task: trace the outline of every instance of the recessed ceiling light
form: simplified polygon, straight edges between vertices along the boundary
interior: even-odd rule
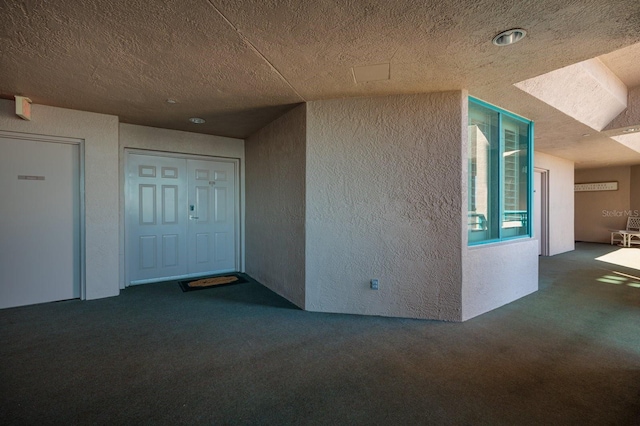
[[[527,34],[526,30],[520,28],[516,28],[501,32],[494,37],[492,41],[494,45],[499,46],[504,46],[512,44],[517,42],[523,39]]]
[[[640,128],[629,128],[622,131],[625,133],[630,133],[640,131]]]
[[[176,104],[177,102],[177,100],[170,98],[168,99],[166,99],[166,103],[171,104]]]
[[[201,118],[195,117],[189,118],[189,120],[192,123],[197,124],[201,124],[205,123],[205,120]]]
[[[591,135],[589,133],[585,133],[581,135],[583,136],[581,137],[587,137]]]

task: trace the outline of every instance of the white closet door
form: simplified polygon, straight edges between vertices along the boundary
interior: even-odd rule
[[[0,137],[0,257],[0,308],[11,307],[76,298],[80,297],[80,248],[79,149],[78,145],[5,138]]]

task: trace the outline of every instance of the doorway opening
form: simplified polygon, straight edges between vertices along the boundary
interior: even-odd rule
[[[125,150],[125,286],[240,271],[240,218],[239,159],[234,159],[138,150]]]
[[[549,171],[545,169],[535,168],[534,172],[534,239],[538,239],[538,254],[541,256],[549,256]]]

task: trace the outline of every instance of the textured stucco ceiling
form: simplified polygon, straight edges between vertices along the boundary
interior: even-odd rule
[[[472,94],[536,121],[537,149],[578,161],[578,166],[640,162],[640,154],[597,132],[590,140],[580,135],[594,131],[516,88],[512,84],[597,56],[630,88],[640,82],[638,73],[640,33],[640,3],[636,0],[551,0],[508,2],[493,0],[399,0],[389,1],[287,0],[168,0],[115,2],[111,0],[60,0],[53,2],[29,0],[0,0],[0,96],[10,98],[16,94],[28,96],[36,103],[118,115],[123,122],[244,138],[300,102],[322,99],[467,89]],[[390,79],[357,84],[353,77],[353,67],[390,63]],[[496,33],[512,27],[524,27],[529,37],[512,46],[498,48],[489,42]],[[194,116],[206,118],[206,125],[193,125],[186,120]],[[177,104],[165,103],[166,98],[176,98]],[[596,154],[584,154],[587,145]]]

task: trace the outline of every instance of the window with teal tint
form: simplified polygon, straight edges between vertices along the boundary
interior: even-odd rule
[[[533,154],[533,122],[473,98],[469,98],[469,112],[468,123],[469,127],[468,208],[468,239],[470,245],[531,236],[531,231]]]

